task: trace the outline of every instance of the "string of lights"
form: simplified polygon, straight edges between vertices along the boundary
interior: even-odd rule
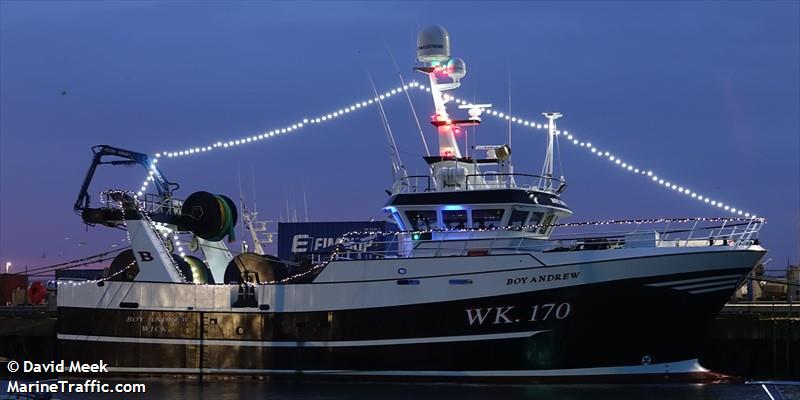
[[[516,226],[503,226],[480,228],[435,229],[404,231],[385,231],[373,230],[351,231],[341,236],[344,238],[355,236],[376,235],[417,234],[423,234],[439,232],[474,232],[535,230],[544,227],[573,227],[594,226],[617,225],[648,225],[670,223],[713,222],[722,222],[727,224],[731,222],[754,223],[761,223],[765,222],[765,218],[755,217],[680,217],[676,218],[656,218],[650,219],[612,220],[593,221],[575,222],[551,224],[536,224]]]
[[[128,241],[132,244],[129,230],[127,228],[127,224],[126,207],[123,203],[124,197],[130,195],[138,213],[141,215],[148,224],[154,235],[159,241],[161,248],[168,249],[164,237],[159,233],[159,229],[156,224],[151,218],[139,198],[140,194],[134,194],[130,191],[118,190],[105,191],[104,194],[111,195],[117,194],[119,197],[118,205],[121,210],[123,223]],[[173,259],[171,251],[166,250],[166,253],[171,262],[171,264],[183,282],[189,282],[178,266],[177,262]],[[177,242],[178,238],[177,234],[173,237]],[[185,253],[180,256],[185,258]]]
[[[56,281],[58,285],[66,284],[70,285],[77,286],[88,284],[95,284],[99,282],[108,281],[125,272],[136,264],[136,261],[134,260],[118,271],[108,276],[99,279],[89,280],[79,280],[81,281],[60,279]]]
[[[279,135],[293,132],[308,126],[326,122],[367,107],[378,101],[383,100],[404,92],[416,89],[430,94],[431,89],[413,80],[406,85],[397,87],[375,97],[362,101],[356,102],[348,106],[314,118],[305,118],[293,124],[267,131],[254,135],[233,140],[219,141],[212,144],[198,147],[192,147],[181,150],[157,153],[150,167],[151,168],[138,193],[140,197],[146,190],[149,184],[154,181],[153,172],[160,157],[176,158],[205,153],[213,150],[234,148],[246,144],[258,142]],[[599,147],[587,140],[581,140],[576,135],[565,130],[557,130],[556,134],[566,139],[566,141],[612,163],[625,171],[639,175],[656,184],[701,202],[736,215],[747,217],[756,217],[756,215],[691,189],[661,176],[651,169],[647,169],[625,160],[617,154]],[[547,123],[538,122],[504,113],[493,108],[485,110],[485,114],[494,117],[528,128],[538,130],[548,130]],[[460,105],[468,105],[473,103],[444,93],[444,99]]]
[[[56,271],[70,269],[82,266],[94,264],[108,260],[107,256],[130,248],[129,246],[112,250],[86,257],[56,264],[28,269],[28,274],[33,274],[50,273]]]
[[[544,227],[566,227],[589,226],[618,225],[635,225],[669,223],[710,222],[722,222],[727,223],[732,222],[763,223],[766,219],[753,217],[747,218],[699,217],[689,217],[685,218],[667,218],[593,221],[552,224],[540,224],[510,227],[502,227],[451,229],[440,229],[405,231],[378,231],[374,230],[352,231],[345,233],[342,238],[347,239],[357,236],[396,236],[400,234],[418,235],[437,232],[473,232],[534,230]],[[313,273],[325,267],[344,253],[352,253],[347,249],[348,243],[343,240],[336,244],[331,254],[322,261],[303,272],[278,280],[263,282],[257,284],[250,282],[244,282],[246,286],[256,287],[263,285],[271,285],[285,283],[298,279]],[[135,260],[124,268],[109,276],[95,280],[76,281],[68,280],[59,280],[59,284],[81,285],[109,280],[124,272],[135,264]],[[188,282],[178,268],[178,271],[185,283]],[[746,230],[739,233],[742,237],[746,234]],[[155,224],[164,225],[158,223],[154,223],[150,226],[155,229]],[[169,229],[162,225],[159,229]],[[162,240],[161,245],[166,246]]]
[[[586,150],[597,156],[606,160],[626,171],[646,177],[652,182],[699,201],[740,216],[756,218],[756,215],[692,190],[660,176],[654,171],[637,166],[630,162],[624,160],[618,155],[607,150],[603,150],[589,141],[580,140],[576,135],[566,131],[557,130],[555,134],[565,138],[568,143]],[[548,123],[539,123],[526,119],[510,115],[494,109],[488,109],[485,114],[528,128],[547,131]],[[470,102],[448,95],[444,95],[444,99],[461,104],[471,104]]]
[[[347,106],[312,118],[305,118],[290,125],[274,129],[257,134],[233,140],[222,141],[218,141],[212,144],[198,147],[191,147],[175,151],[166,151],[159,153],[155,153],[157,158],[164,156],[171,158],[181,157],[204,153],[215,150],[233,148],[242,145],[261,141],[278,135],[291,133],[311,125],[315,125],[327,122],[350,113],[367,107],[375,103],[420,86],[418,82],[413,81],[405,85],[394,88],[367,100],[358,101]]]

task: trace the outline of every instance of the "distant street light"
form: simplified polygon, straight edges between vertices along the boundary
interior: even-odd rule
[[[5,271],[7,275],[9,272],[10,268],[12,264],[11,262],[6,262],[5,267],[6,271]]]

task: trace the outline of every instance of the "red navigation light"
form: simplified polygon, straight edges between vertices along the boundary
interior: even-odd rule
[[[447,124],[451,124],[451,120],[450,119],[445,117],[440,114],[436,113],[438,114],[433,115],[432,118],[435,121],[443,121],[447,123]]]
[[[449,72],[446,66],[437,66],[433,68],[433,73],[440,76],[449,76]]]

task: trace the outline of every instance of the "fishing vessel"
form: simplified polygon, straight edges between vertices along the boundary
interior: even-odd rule
[[[564,198],[566,179],[553,173],[554,147],[561,133],[556,125],[561,113],[547,111],[547,142],[542,170],[538,175],[515,172],[508,144],[475,146],[472,155],[462,153],[459,140],[463,131],[478,125],[490,104],[460,104],[457,111],[449,109],[450,92],[458,88],[467,72],[464,61],[450,56],[450,37],[443,27],[423,29],[418,35],[416,71],[427,76],[435,110],[430,120],[438,135],[438,153],[424,155],[430,174],[411,177],[404,169],[389,125],[384,123],[391,150],[394,181],[383,209],[398,228],[393,232],[368,230],[346,234],[327,258],[314,263],[231,251],[226,244],[239,217],[235,203],[223,195],[199,191],[180,201],[174,194],[177,188],[158,168],[158,157],[105,146],[94,147],[94,159],[75,206],[86,224],[125,228],[132,247],[114,260],[107,278],[97,281],[60,281],[58,287],[58,344],[63,359],[108,363],[109,372],[137,374],[359,376],[390,378],[543,380],[548,379],[703,379],[712,375],[696,361],[704,327],[712,320],[740,283],[766,253],[756,237],[765,220],[758,218],[659,218],[647,220],[564,222],[573,213]],[[108,164],[143,164],[156,193],[104,191],[105,204],[93,209],[87,190],[97,165]]]

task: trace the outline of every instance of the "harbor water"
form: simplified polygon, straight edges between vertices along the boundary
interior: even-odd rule
[[[65,394],[56,397],[62,399],[104,399],[115,398],[138,399],[185,399],[206,400],[263,399],[279,400],[288,399],[381,399],[385,400],[406,399],[542,399],[577,400],[645,399],[658,400],[676,399],[691,400],[770,400],[769,396],[760,385],[730,384],[669,384],[647,385],[594,385],[590,384],[568,385],[527,385],[404,383],[347,382],[343,383],[290,380],[269,381],[257,380],[186,381],[163,379],[138,379],[134,382],[147,384],[147,393],[111,397],[107,395]],[[800,386],[770,386],[772,396],[776,399],[800,399]]]

